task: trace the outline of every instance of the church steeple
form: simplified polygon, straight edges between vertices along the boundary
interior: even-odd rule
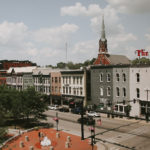
[[[107,40],[105,36],[105,29],[104,18],[104,14],[102,17],[102,21],[101,34],[101,39],[99,41],[99,54],[107,54]]]
[[[105,38],[105,31],[104,18],[104,14],[102,17],[102,25],[101,36],[101,40],[103,41],[107,40]]]

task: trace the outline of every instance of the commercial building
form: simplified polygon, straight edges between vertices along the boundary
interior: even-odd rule
[[[13,88],[17,90],[22,91],[24,89],[25,89],[30,86],[33,86],[32,77],[31,75],[34,68],[35,70],[36,66],[31,66],[29,67],[10,67],[7,71],[7,76],[6,83],[8,87]]]
[[[90,100],[90,81],[90,71],[86,69],[82,69],[80,70],[71,70],[61,71],[61,89],[63,104],[70,104],[68,103],[73,102],[78,103],[83,102],[84,105],[86,105],[88,100]]]

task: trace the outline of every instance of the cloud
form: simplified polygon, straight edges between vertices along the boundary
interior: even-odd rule
[[[62,58],[64,59],[64,57],[62,57],[64,54],[63,50],[65,46],[64,46],[66,41],[71,38],[72,34],[76,32],[77,31],[79,27],[78,26],[74,24],[70,24],[66,23],[62,25],[57,27],[53,27],[43,28],[35,31],[33,30],[29,30],[27,26],[23,23],[18,23],[6,22],[6,21],[0,24],[0,49],[1,57],[0,59],[17,59],[21,60],[28,59],[40,64],[48,64],[46,63],[53,64],[53,65]]]
[[[145,34],[145,37],[148,38],[146,39],[150,41],[150,34]]]
[[[148,0],[106,0],[111,7],[116,8],[116,10],[117,10],[122,13],[145,13],[150,12],[150,1]]]
[[[78,62],[82,62],[84,59],[84,61],[88,59],[93,59],[91,58],[97,57],[98,51],[98,39],[96,40],[92,40],[79,42],[75,44],[74,45],[72,48],[71,56],[72,55],[75,57],[70,57],[71,59],[70,61]]]
[[[98,15],[102,13],[102,9],[98,6],[100,5],[95,4],[91,4],[87,7],[89,8],[87,8],[80,3],[79,2],[77,3],[73,6],[65,6],[61,8],[61,15],[64,16],[66,15],[71,16],[94,16]]]
[[[73,24],[70,24],[66,23],[58,27],[50,28],[43,28],[38,30],[34,32],[33,33],[33,38],[36,42],[47,43],[52,45],[53,46],[57,46],[63,43],[63,45],[65,41],[67,41],[71,35],[72,34],[76,32],[79,28],[77,25]]]
[[[10,23],[6,21],[1,24],[0,25],[0,44],[3,45],[18,45],[18,44],[23,42],[26,37],[28,33],[27,32],[28,29],[27,26],[22,23],[23,22],[17,23]]]

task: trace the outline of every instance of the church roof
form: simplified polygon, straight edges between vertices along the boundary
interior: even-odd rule
[[[129,60],[128,57],[127,57],[123,55],[109,55],[108,58],[110,60],[110,64],[114,65],[119,64],[131,64],[130,58]]]

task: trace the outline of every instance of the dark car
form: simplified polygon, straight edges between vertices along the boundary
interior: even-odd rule
[[[83,123],[87,125],[94,125],[95,124],[95,120],[91,117],[83,117]],[[76,121],[79,123],[81,123],[81,118],[80,118]]]
[[[64,112],[69,112],[69,108],[63,107],[62,107],[58,109],[59,111]]]
[[[81,108],[80,107],[76,107],[76,108],[71,109],[71,112],[75,114],[81,114]],[[85,109],[83,109],[83,114],[85,114]]]

